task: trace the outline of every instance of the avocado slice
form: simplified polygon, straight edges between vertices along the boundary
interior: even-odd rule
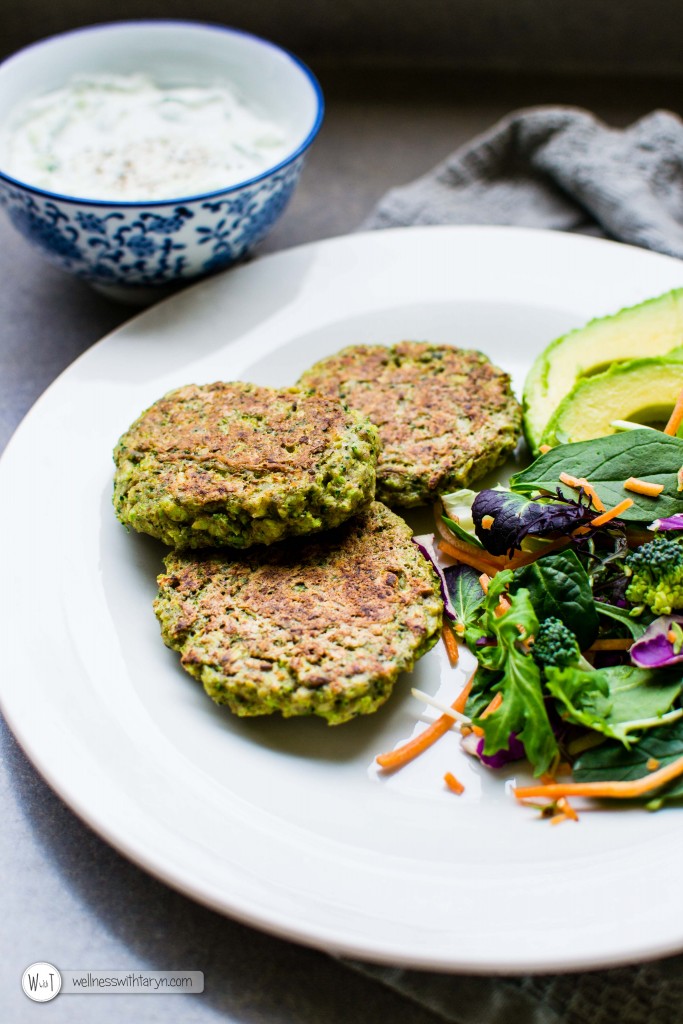
[[[683,361],[662,357],[654,357],[614,363],[609,370],[580,380],[561,402],[542,436],[542,442],[553,446],[559,443],[581,441],[616,433],[610,422],[616,420],[627,420],[661,429],[666,425],[677,399],[683,388]]]
[[[606,370],[614,361],[664,355],[683,343],[683,288],[679,288],[612,315],[592,320],[588,324],[553,341],[536,359],[527,377],[523,391],[524,427],[529,446],[536,451],[553,412],[579,379]]]

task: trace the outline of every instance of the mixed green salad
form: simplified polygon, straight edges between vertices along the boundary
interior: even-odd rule
[[[539,783],[514,789],[517,797],[532,802],[556,821],[576,816],[568,797],[637,799],[653,809],[683,797],[683,436],[680,339],[683,335],[683,288],[648,302],[595,322],[552,343],[536,360],[525,385],[525,435],[535,461],[513,475],[506,486],[444,494],[437,510],[437,533],[414,538],[440,575],[447,623],[443,637],[453,663],[462,644],[476,657],[476,672],[451,707],[419,736],[376,760],[383,769],[400,767],[455,725],[463,733],[465,750],[493,769],[524,757]],[[552,406],[573,411],[561,422],[549,414]],[[670,356],[633,359],[635,354],[672,350]],[[452,774],[444,780],[458,793],[463,788]],[[602,396],[585,404],[587,385]],[[671,387],[662,395],[660,380],[663,371]],[[559,359],[564,372],[552,374]]]
[[[653,786],[610,795],[642,796],[651,807],[683,795],[683,486],[683,439],[645,428],[552,448],[510,479],[509,486],[444,495],[438,538],[416,538],[441,575],[446,614],[457,636],[475,655],[478,665],[463,711],[476,739],[466,747],[492,768],[525,757],[546,784],[520,796],[571,796],[571,786],[555,783],[556,776],[571,774],[575,783],[628,781],[651,777]],[[680,760],[681,777],[659,784],[656,772]]]

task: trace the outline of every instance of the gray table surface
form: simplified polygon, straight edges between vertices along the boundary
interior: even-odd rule
[[[0,1020],[13,1023],[41,1019],[72,1024],[97,1021],[263,1022],[267,1024],[330,1022],[429,1024],[438,1018],[321,952],[296,946],[253,930],[199,906],[146,875],[99,839],[51,792],[2,725],[0,791],[3,826],[0,833],[3,880],[0,915]],[[546,102],[587,106],[613,125],[623,125],[659,106],[683,113],[683,83],[657,80],[524,79],[405,71],[359,71],[330,66],[316,68],[327,96],[327,119],[308,161],[299,190],[283,219],[259,250],[264,253],[354,230],[387,188],[413,179],[513,108]],[[73,359],[132,314],[129,308],[117,306],[47,264],[4,221],[0,221],[0,448],[42,391]],[[44,959],[66,969],[192,969],[205,971],[206,993],[192,997],[69,996],[45,1005],[31,1003],[20,991],[20,976],[27,964]]]

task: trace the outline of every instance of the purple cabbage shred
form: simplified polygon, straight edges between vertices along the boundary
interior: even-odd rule
[[[679,653],[675,653],[674,644],[667,638],[673,622],[683,626],[683,616],[673,616],[669,615],[659,617],[653,621],[642,636],[630,648],[631,661],[638,667],[646,669],[659,668],[664,668],[683,662],[683,648]]]
[[[683,513],[678,513],[669,517],[658,519],[648,526],[648,529],[655,531],[672,531],[683,530]]]
[[[510,762],[520,760],[526,756],[524,747],[522,743],[513,731],[509,736],[507,749],[501,750],[492,755],[485,755],[483,752],[486,738],[482,737],[477,745],[476,751],[477,755],[483,763],[492,768],[500,768]]]
[[[441,593],[444,604],[444,611],[447,617],[453,621],[457,621],[457,616],[449,595],[443,569],[440,565],[435,546],[435,534],[425,534],[413,537],[413,541],[426,559],[430,561],[439,578]]]

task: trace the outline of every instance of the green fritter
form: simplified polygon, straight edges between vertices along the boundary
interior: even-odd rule
[[[127,526],[160,539],[174,548],[228,547],[241,549],[336,527],[368,506],[374,497],[378,433],[364,415],[349,409],[340,400],[297,388],[273,389],[250,384],[219,382],[202,386],[189,385],[170,392],[144,412],[119,441],[115,449],[114,505],[117,517]]]
[[[391,506],[410,507],[432,502],[439,494],[466,486],[503,462],[514,449],[521,433],[521,408],[512,393],[509,376],[478,351],[406,341],[391,347],[379,345],[353,345],[317,363],[300,378],[299,385],[338,397],[367,416],[378,427],[381,447],[377,470],[377,498]]]
[[[367,511],[323,537],[260,548],[228,556],[227,552],[170,553],[165,560],[166,573],[158,577],[159,592],[154,604],[165,645],[181,653],[181,666],[202,683],[209,696],[241,717],[280,713],[284,716],[318,715],[335,725],[374,711],[387,700],[400,673],[411,669],[416,661],[434,645],[440,634],[443,607],[438,577],[411,539],[411,530],[402,519],[376,501]]]

